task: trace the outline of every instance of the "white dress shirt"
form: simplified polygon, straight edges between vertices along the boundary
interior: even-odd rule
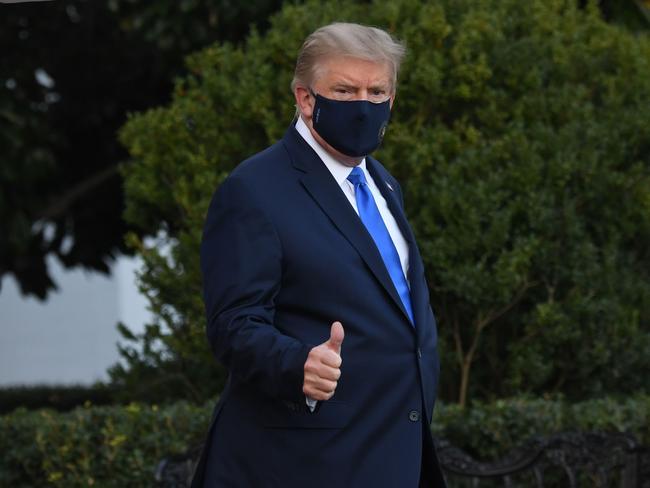
[[[298,116],[298,120],[295,126],[297,131],[317,154],[328,169],[357,214],[359,213],[356,201],[354,185],[347,178],[353,169],[334,158],[316,141],[302,118]],[[395,219],[389,209],[387,203],[373,179],[367,170],[365,157],[358,165],[364,173],[369,188],[395,247],[398,253],[404,276],[408,277],[409,262],[408,245],[401,232]],[[306,397],[306,402],[312,413],[317,405],[317,400]],[[379,184],[388,185],[387,181]]]
[[[352,169],[334,158],[315,140],[309,129],[301,117],[299,117],[295,127],[298,132],[318,155],[333,176],[357,214],[359,214],[356,201],[354,185],[347,178]],[[373,179],[367,170],[365,157],[358,166],[362,169],[373,197],[395,247],[398,253],[404,276],[408,278],[409,260],[409,252],[408,243],[404,238],[395,219],[389,209],[387,203]],[[385,186],[388,182],[379,182]]]

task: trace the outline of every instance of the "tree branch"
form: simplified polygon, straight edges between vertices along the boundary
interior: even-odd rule
[[[464,353],[462,344],[462,340],[460,332],[460,327],[456,311],[454,309],[453,314],[453,320],[452,318],[453,326],[453,333],[456,352],[457,357],[459,365],[462,367],[464,360]]]
[[[80,198],[112,177],[117,174],[118,169],[117,165],[112,165],[80,182],[69,190],[65,194],[54,197],[50,200],[51,203],[45,208],[36,214],[36,219],[54,219],[65,214],[72,205]]]
[[[500,309],[489,312],[485,318],[477,321],[476,326],[478,330],[481,330],[491,323],[495,321],[513,308],[524,296],[527,290],[531,288],[537,284],[537,282],[530,282],[526,281],[518,291],[515,296],[510,302]]]

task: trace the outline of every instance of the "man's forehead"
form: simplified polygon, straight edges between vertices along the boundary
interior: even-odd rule
[[[353,85],[370,83],[371,84],[391,84],[391,71],[388,62],[379,62],[345,56],[333,56],[323,60],[321,67],[322,70],[320,74],[328,83],[344,83]]]

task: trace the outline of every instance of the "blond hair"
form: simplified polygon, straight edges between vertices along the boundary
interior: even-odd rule
[[[308,36],[304,42],[298,54],[294,75],[291,85],[292,92],[298,84],[310,88],[318,74],[319,63],[326,58],[333,56],[347,56],[360,59],[387,64],[391,72],[392,78],[392,91],[396,90],[397,75],[405,53],[405,46],[385,31],[377,28],[358,24],[337,22],[321,27]]]

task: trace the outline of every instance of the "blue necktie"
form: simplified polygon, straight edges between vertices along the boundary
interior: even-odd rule
[[[363,170],[356,166],[346,178],[354,185],[356,201],[360,217],[374,241],[381,255],[385,265],[412,323],[414,323],[410,297],[410,291],[403,271],[398,253],[380,213],[366,180]]]

